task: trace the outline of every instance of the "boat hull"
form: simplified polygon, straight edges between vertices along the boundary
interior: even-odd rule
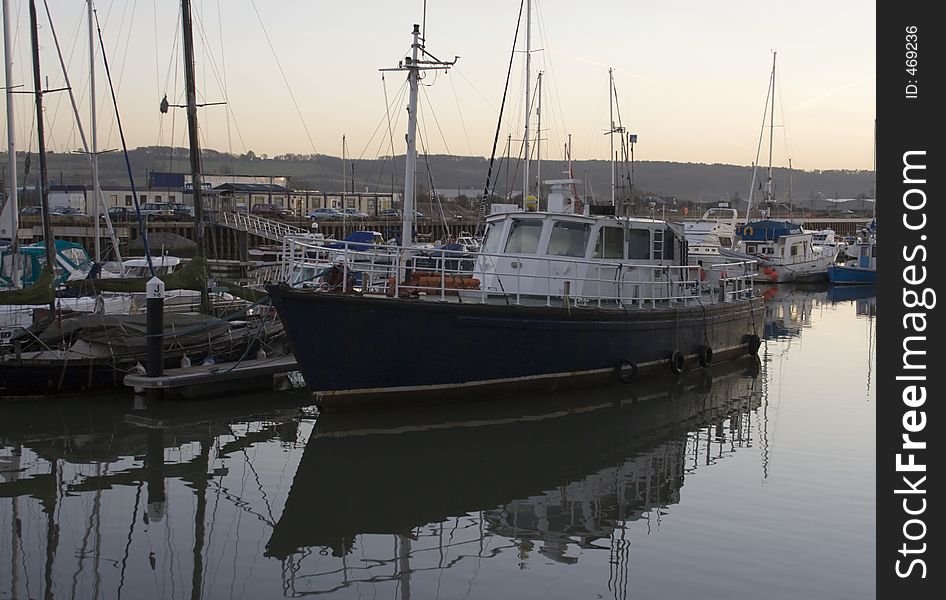
[[[677,351],[685,356],[686,366],[696,365],[703,346],[711,347],[716,361],[749,353],[762,331],[762,299],[666,309],[642,308],[616,309],[502,305],[346,295],[293,289],[281,284],[268,289],[283,322],[308,386],[322,408],[409,399],[450,398],[457,392],[496,387],[513,388],[558,387],[563,384],[590,383],[628,377],[631,362],[639,374],[654,369],[670,373],[670,357]]]
[[[839,285],[869,285],[876,284],[876,270],[837,265],[828,268],[828,276],[831,283]]]

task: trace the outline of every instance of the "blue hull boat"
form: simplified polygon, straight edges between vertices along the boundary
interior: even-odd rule
[[[853,267],[838,265],[834,265],[828,268],[829,281],[833,284],[840,285],[871,285],[876,284],[876,269],[868,269],[857,267]]]

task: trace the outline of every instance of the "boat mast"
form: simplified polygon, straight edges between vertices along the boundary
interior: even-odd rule
[[[611,163],[611,203],[612,207],[616,207],[616,171],[615,156],[613,136],[615,132],[614,115],[614,91],[613,68],[609,68],[609,119],[610,125],[608,134],[610,145],[609,159]]]
[[[100,187],[98,167],[97,130],[95,70],[95,35],[93,19],[94,20],[92,0],[87,0],[88,12],[89,47],[90,87],[91,141],[91,157],[93,188],[92,214],[94,231],[94,259],[97,264],[101,262],[99,206]]]
[[[55,241],[52,230],[48,194],[49,190],[44,128],[43,103],[43,91],[39,58],[38,29],[35,1],[29,0],[29,7],[30,24],[33,65],[33,79],[36,110],[38,145],[38,151],[40,166],[40,192],[43,223],[43,231],[46,248],[46,267],[55,275],[54,265],[56,250]],[[55,300],[50,305],[51,312],[55,310]]]
[[[413,32],[412,55],[408,61],[409,101],[408,111],[409,117],[408,121],[406,165],[405,170],[405,194],[403,206],[401,245],[406,248],[411,248],[413,241],[413,232],[415,221],[415,215],[414,204],[415,200],[416,148],[416,137],[417,105],[420,70],[418,63],[418,59],[421,42],[419,26],[414,24]]]
[[[530,163],[529,127],[531,103],[531,88],[530,84],[531,78],[531,0],[526,0],[526,52],[525,75],[525,119],[524,142],[524,174],[523,185],[522,206],[523,210],[525,209],[530,183],[529,167]]]
[[[404,214],[402,216],[402,225],[401,246],[409,249],[412,243],[415,214],[414,208],[415,194],[417,103],[420,71],[433,69],[447,70],[457,61],[448,62],[442,61],[427,53],[424,48],[424,42],[420,32],[420,25],[413,24],[413,33],[412,54],[399,63],[398,68],[382,69],[380,71],[408,71],[409,92],[408,119],[408,129],[406,137],[407,147],[405,162]],[[425,59],[420,59],[422,53]]]
[[[541,199],[541,135],[541,117],[542,95],[542,83],[543,73],[541,70],[537,76],[537,90],[538,94],[537,101],[537,113],[536,144],[537,159],[536,180],[536,187],[537,209]]]
[[[772,176],[772,161],[774,134],[774,118],[775,96],[776,62],[776,52],[773,50],[773,63],[771,79],[771,87],[770,92],[771,96],[770,125],[770,136],[768,166],[766,198],[770,205],[773,199],[772,190],[773,179]]]
[[[8,175],[6,183],[8,187],[5,203],[6,212],[9,216],[9,223],[0,223],[0,227],[10,227],[11,247],[13,262],[12,268],[13,288],[19,288],[20,279],[18,252],[18,192],[15,138],[15,123],[13,106],[14,90],[12,75],[12,31],[8,0],[2,0],[2,11],[4,39],[6,99],[8,140]]]
[[[202,173],[199,138],[197,115],[196,89],[194,66],[193,33],[191,15],[191,0],[182,0],[182,28],[185,66],[186,106],[189,136],[189,146],[195,216],[195,236],[197,244],[195,256],[199,258],[204,258],[204,230],[202,196]],[[206,314],[210,312],[209,296],[205,284],[201,291],[201,312]]]

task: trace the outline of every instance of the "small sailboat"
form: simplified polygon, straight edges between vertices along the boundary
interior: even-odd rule
[[[752,173],[746,223],[736,228],[736,235],[738,239],[738,249],[722,250],[723,254],[731,258],[753,258],[759,262],[759,272],[755,279],[768,283],[805,282],[825,281],[828,277],[827,270],[834,263],[837,253],[836,249],[815,245],[813,233],[804,231],[800,225],[789,220],[776,220],[768,218],[768,210],[764,211],[761,219],[751,220],[752,201],[756,180],[758,155]],[[772,168],[772,154],[773,144],[776,67],[776,52],[773,57],[769,88],[763,122],[767,116],[769,120],[769,154],[766,185],[763,202],[770,206],[774,203]]]

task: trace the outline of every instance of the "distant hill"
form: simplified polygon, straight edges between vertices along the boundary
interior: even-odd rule
[[[713,203],[721,200],[747,198],[751,172],[750,167],[737,165],[639,161],[634,164],[635,194],[674,197],[679,201]],[[205,173],[223,174],[289,176],[292,188],[340,192],[342,188],[342,160],[338,157],[319,155],[285,155],[274,157],[258,156],[251,152],[237,156],[212,150],[203,150],[203,161]],[[776,199],[788,201],[790,187],[795,204],[803,206],[820,198],[856,198],[873,197],[873,174],[869,171],[834,170],[826,171],[792,171],[774,168],[773,179]],[[421,190],[427,190],[431,184],[438,189],[483,189],[489,161],[482,157],[434,155],[418,159],[418,182]],[[393,159],[352,160],[347,168],[348,190],[375,191],[398,190],[403,185],[404,155]],[[150,171],[189,172],[188,150],[182,148],[140,147],[130,151],[129,156],[137,186],[146,187]],[[88,184],[90,179],[88,158],[79,153],[50,153],[47,160],[52,183]],[[611,163],[598,160],[573,162],[573,174],[584,181],[581,191],[602,200],[610,198]],[[516,194],[521,187],[522,176],[516,165],[497,160],[494,166],[493,189],[500,196],[507,194],[507,185]],[[126,167],[120,151],[100,156],[100,181],[127,185]],[[23,182],[24,153],[19,154],[20,185],[35,186],[39,162],[32,156],[31,171]],[[542,164],[542,179],[561,178],[564,167],[562,161],[549,161]]]

